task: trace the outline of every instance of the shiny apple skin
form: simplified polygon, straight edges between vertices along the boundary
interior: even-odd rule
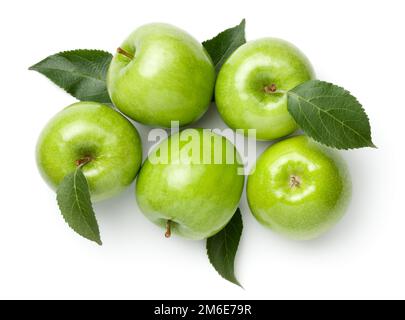
[[[160,227],[166,230],[167,220],[171,220],[171,232],[189,239],[198,240],[207,238],[217,233],[227,224],[234,214],[238,206],[244,186],[243,166],[239,156],[233,144],[225,138],[214,133],[199,129],[187,129],[179,133],[175,134],[162,142],[149,156],[145,162],[138,176],[136,187],[136,195],[138,204],[141,210],[147,218]],[[184,137],[191,133],[196,134],[198,143],[205,139],[213,139],[211,144],[197,145],[201,150],[200,155],[194,158],[184,151],[190,144],[186,141],[179,141],[180,148],[172,148],[180,135]],[[222,145],[219,158],[221,163],[201,163],[202,157],[208,154],[213,155],[220,145]],[[157,155],[165,154],[169,150],[168,163],[155,164]],[[226,163],[227,154],[233,163]]]
[[[246,129],[256,129],[256,136],[258,140],[273,140],[293,133],[298,127],[296,123],[287,110],[287,91],[306,81],[314,79],[315,75],[312,67],[309,61],[301,51],[290,43],[280,39],[270,38],[264,38],[246,43],[237,49],[225,63],[219,73],[215,90],[216,103],[220,114],[225,123],[232,129]],[[274,84],[278,93],[266,92],[265,88]]]
[[[116,53],[109,68],[107,79],[107,85],[110,96],[114,104],[119,110],[132,119],[146,125],[170,128],[172,121],[179,121],[180,126],[187,125],[196,121],[206,112],[210,104],[213,94],[215,78],[215,70],[211,58],[201,44],[186,32],[172,25],[160,23],[153,23],[142,26],[136,30],[122,43],[121,48],[134,57],[132,59],[120,53]]]
[[[57,189],[64,177],[75,170],[77,166],[76,161],[91,156],[91,161],[82,167],[83,172],[88,182],[91,195],[93,201],[99,201],[113,197],[130,185],[134,180],[142,162],[142,147],[139,135],[135,127],[123,116],[111,108],[100,103],[88,102],[80,102],[72,105],[59,112],[44,128],[37,143],[36,156],[38,167],[43,178],[53,189]]]
[[[341,158],[332,150],[322,146],[305,136],[297,136],[277,143],[267,149],[260,157],[247,182],[247,197],[250,208],[256,219],[263,225],[275,231],[294,239],[305,240],[316,238],[323,234],[338,222],[346,211],[351,197],[351,181],[347,167]],[[294,184],[293,176],[300,182],[298,186]]]

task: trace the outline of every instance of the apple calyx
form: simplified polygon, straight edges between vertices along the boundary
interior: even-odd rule
[[[272,83],[274,84],[267,85],[264,87],[264,91],[267,93],[275,93],[277,91],[277,87],[276,84]]]
[[[125,50],[119,47],[118,49],[117,47],[117,53],[120,54],[121,54],[132,60],[133,58],[134,60],[134,55],[133,55]]]
[[[166,238],[170,238],[171,236],[171,220],[167,220],[166,225],[166,229],[165,236]]]
[[[290,183],[289,181],[290,188],[299,188],[302,182],[300,177],[296,175],[291,175],[290,178]]]
[[[87,164],[93,160],[93,158],[89,156],[86,156],[86,157],[76,160],[76,162],[75,162],[78,167],[82,167]]]

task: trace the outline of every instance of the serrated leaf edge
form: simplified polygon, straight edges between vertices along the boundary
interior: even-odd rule
[[[210,263],[218,274],[219,275],[224,279],[238,286],[243,289],[245,289],[244,288],[236,277],[234,273],[233,275],[233,279],[228,279],[223,276],[216,267],[211,259],[211,257],[208,252],[208,240],[207,238],[206,253],[207,255]],[[240,215],[241,223],[241,229],[237,245],[238,248],[240,243],[240,242],[243,231],[243,222],[241,213],[239,207],[235,213]],[[226,228],[230,222],[233,218],[233,215],[231,219],[228,223],[220,232],[225,232],[226,234]],[[235,261],[233,261],[233,269],[235,269]],[[226,241],[226,236],[225,238],[225,243]],[[236,253],[235,256],[236,258]]]
[[[210,39],[207,40],[201,43],[204,47],[204,44],[213,40],[218,37],[219,37],[229,30],[238,28],[243,27],[244,39],[245,43],[246,41],[245,29],[246,23],[246,19],[244,18],[239,24],[233,27],[231,27],[221,32],[215,36]],[[234,44],[235,39],[232,39],[231,45],[229,45],[225,52],[222,56],[220,60],[214,65],[215,69],[217,69],[217,66],[224,62],[223,60],[230,48],[232,44]],[[215,70],[218,72],[219,72],[219,70]]]
[[[287,98],[290,93],[295,99],[301,99],[313,105],[315,105],[302,98],[297,94],[293,91],[300,87],[309,82],[320,84],[325,84],[331,87],[336,87],[340,89],[345,93],[351,96],[359,106],[361,110],[365,116],[369,124],[370,124],[370,119],[362,105],[356,97],[352,95],[350,91],[340,86],[326,81],[318,80],[310,80],[300,84],[287,92]],[[364,147],[337,147],[331,144],[323,142],[318,139],[314,137],[310,136],[310,138],[325,146],[339,150],[351,150],[363,148]],[[377,148],[372,141],[371,126],[370,126],[370,141],[364,139],[357,131],[353,131],[366,142],[368,143],[363,146],[366,147]],[[296,120],[293,114],[290,112],[289,105],[286,106],[291,116]],[[347,127],[344,123],[341,124]],[[354,130],[352,128],[348,127],[349,129]],[[326,111],[320,110],[324,112]],[[304,132],[306,131],[302,129]],[[319,107],[316,108],[319,109]]]
[[[76,49],[72,50],[67,50],[52,54],[38,62],[28,68],[28,70],[31,70],[38,71],[34,68],[38,65],[47,59],[54,56],[62,54],[67,54],[79,52],[95,52],[108,54],[112,56],[114,56],[109,52],[104,50],[94,49]]]
[[[63,87],[57,83],[56,83],[41,73],[37,67],[40,64],[47,59],[51,57],[56,56],[62,54],[66,54],[80,52],[92,52],[103,53],[111,55],[112,58],[114,56],[109,52],[104,50],[94,49],[76,49],[74,50],[68,50],[59,52],[51,55],[45,58],[33,65],[28,68],[28,70],[37,72],[44,76],[46,78],[59,88],[70,95],[78,101],[84,101],[79,99],[73,95],[73,92],[71,92]],[[105,82],[105,80],[96,78],[92,78],[84,75],[82,74],[77,74],[87,78],[94,79],[101,82]],[[110,103],[112,102],[103,102],[105,104]],[[59,69],[51,69],[53,70],[57,70]],[[65,70],[58,70],[60,71],[64,71]],[[91,100],[87,100],[85,101],[90,101]],[[48,68],[43,68],[46,69]]]
[[[63,213],[62,216],[66,224],[77,234],[86,239],[94,242],[101,246],[103,244],[102,243],[99,232],[94,233],[93,229],[90,227],[85,219],[84,220],[87,226],[92,232],[94,236],[94,239],[89,239],[78,233],[72,228],[67,220],[64,215]],[[77,189],[76,186],[76,180],[78,171],[81,171],[81,167],[77,167],[73,173],[74,174],[73,179],[74,183],[74,187],[73,189],[75,193],[76,202],[79,203],[77,193],[75,190]],[[57,200],[58,206],[60,211],[62,211],[60,203],[59,195],[57,192]],[[87,180],[85,176],[83,175],[86,180],[87,188],[88,188]],[[94,213],[94,210],[91,202],[91,207],[93,211]],[[95,219],[98,225],[98,223],[96,217],[95,218]],[[82,211],[81,208],[80,211]],[[80,204],[79,207],[80,209]]]

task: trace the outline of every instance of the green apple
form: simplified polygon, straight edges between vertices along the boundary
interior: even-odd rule
[[[53,189],[57,188],[66,175],[74,171],[78,165],[82,165],[82,170],[88,181],[91,196],[93,201],[99,201],[114,196],[132,183],[140,167],[142,160],[142,148],[140,138],[136,129],[125,117],[107,106],[92,102],[80,102],[72,105],[59,112],[47,125],[42,132],[38,141],[36,154],[38,167],[44,179]]]
[[[256,129],[256,138],[262,140],[270,140],[279,138],[292,133],[297,129],[297,125],[287,110],[287,101],[286,92],[304,82],[314,78],[314,73],[309,61],[295,46],[283,40],[271,38],[264,38],[244,44],[235,51],[225,63],[219,73],[215,89],[216,102],[220,115],[228,126],[233,129],[252,129]]]
[[[249,205],[253,214],[259,222],[275,231],[296,239],[306,240],[318,237],[332,227],[345,214],[351,195],[351,184],[349,174],[343,160],[330,149],[322,146],[305,136],[297,136],[277,143],[268,148],[258,160],[256,165],[248,179],[247,186],[247,197]]]
[[[169,137],[158,145],[145,162],[138,176],[136,187],[136,193],[138,205],[147,218],[156,224],[166,229],[166,237],[172,232],[190,239],[205,239],[219,232],[230,220],[238,207],[244,183],[243,166],[235,146],[225,138],[205,129],[187,129]]]
[[[115,106],[122,112],[134,120],[144,124],[163,127],[170,127],[172,121],[179,121],[180,126],[189,124],[199,119],[207,110],[213,95],[215,76],[214,66],[209,55],[200,43],[181,29],[167,24],[155,23],[142,26],[133,32],[123,43],[112,60],[107,77],[107,85],[110,96]]]

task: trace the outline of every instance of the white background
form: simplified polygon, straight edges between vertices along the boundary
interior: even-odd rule
[[[0,71],[1,110],[0,139],[1,143],[0,224],[0,298],[63,298],[204,299],[232,299],[405,298],[405,283],[404,136],[403,131],[405,112],[403,93],[405,85],[404,1],[270,1],[152,1],[75,1],[16,1],[0,1]],[[326,236],[312,242],[297,242],[285,239],[258,224],[252,217],[243,194],[241,206],[245,226],[236,263],[236,271],[245,291],[220,278],[208,262],[203,242],[193,242],[176,237],[165,239],[162,232],[143,217],[136,205],[133,186],[117,198],[95,205],[104,244],[101,248],[79,237],[66,226],[58,211],[54,193],[44,184],[37,171],[34,155],[36,140],[42,128],[55,113],[75,101],[41,75],[27,70],[29,66],[55,52],[78,48],[99,48],[112,52],[133,29],[145,23],[158,21],[172,23],[186,30],[202,41],[239,22],[244,16],[247,20],[247,38],[251,40],[266,36],[285,38],[300,47],[312,61],[319,78],[344,86],[362,102],[371,120],[374,142],[380,148],[342,152],[351,170],[353,182],[353,199],[346,217]],[[205,127],[224,127],[213,107],[198,125]],[[259,155],[269,143],[258,143]],[[137,125],[145,138],[147,128]]]

